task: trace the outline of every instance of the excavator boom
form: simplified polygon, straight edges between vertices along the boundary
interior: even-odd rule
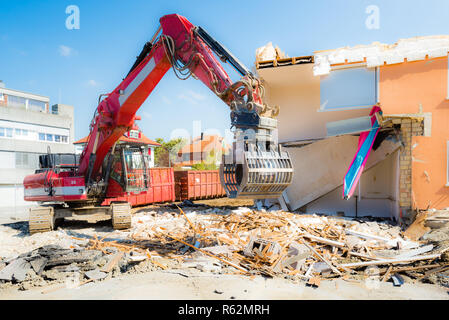
[[[124,134],[135,128],[136,113],[168,70],[172,68],[178,78],[185,79],[191,76],[201,81],[231,109],[230,117],[235,139],[231,154],[224,155],[220,170],[220,180],[229,198],[278,198],[291,182],[293,173],[292,163],[287,153],[278,145],[276,137],[278,108],[267,105],[264,101],[264,89],[260,81],[222,45],[207,33],[203,28],[192,25],[186,18],[176,14],[171,14],[160,18],[160,27],[151,41],[147,42],[126,77],[116,88],[100,100],[91,123],[87,142],[79,158],[74,155],[50,154],[42,156],[41,168],[24,178],[25,200],[46,202],[50,205],[30,210],[30,232],[52,230],[55,219],[76,215],[86,215],[92,212],[102,212],[106,216],[111,215],[114,228],[127,228],[130,224],[130,203],[112,203],[109,209],[99,206],[107,196],[107,191],[113,189],[126,193],[130,192],[128,183],[123,182],[128,171],[133,175],[141,173],[138,190],[143,191],[150,183],[145,176],[147,167],[137,168],[127,168],[125,162],[121,163],[120,156],[125,157],[125,150],[116,144]],[[220,62],[229,62],[242,77],[234,83],[223,68]],[[124,173],[122,180],[116,177],[121,174],[121,169]],[[135,155],[141,158],[141,151],[137,150]]]
[[[273,137],[277,126],[276,118],[278,110],[263,103],[263,88],[259,80],[224,47],[210,36],[203,28],[194,26],[185,18],[176,14],[163,16],[160,20],[160,28],[151,42],[146,43],[141,53],[125,79],[99,103],[90,127],[88,141],[81,155],[77,175],[85,177],[87,190],[102,190],[101,185],[104,181],[100,169],[105,159],[120,137],[133,126],[137,111],[169,69],[173,68],[179,78],[184,79],[192,74],[201,81],[231,108],[231,123],[235,130],[235,142],[232,155],[224,158],[221,168],[221,180],[229,197],[243,197],[264,198],[277,197],[291,182],[293,171],[288,153],[281,151]],[[242,76],[240,81],[233,83],[215,56],[214,52],[223,62],[229,62]]]

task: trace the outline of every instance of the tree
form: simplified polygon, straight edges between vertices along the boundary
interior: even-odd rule
[[[155,156],[155,165],[158,167],[166,167],[173,166],[173,160],[175,159],[180,148],[186,144],[186,139],[180,138],[172,139],[166,142],[161,138],[157,138],[156,141],[162,146],[154,148]]]

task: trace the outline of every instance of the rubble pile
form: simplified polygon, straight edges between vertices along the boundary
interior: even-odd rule
[[[114,277],[122,273],[151,271],[155,268],[145,268],[141,266],[136,269],[137,264],[148,259],[147,255],[142,256],[136,253],[134,245],[119,244],[114,241],[105,242],[95,236],[91,239],[72,238],[74,244],[69,248],[65,248],[58,245],[46,245],[10,259],[0,258],[0,283],[3,287],[18,284],[20,289],[26,290],[35,287],[42,287],[61,282],[65,287],[76,287],[92,281],[96,281]],[[158,263],[153,259],[152,264]]]
[[[358,279],[369,276],[373,268],[384,281],[395,280],[401,274],[413,279],[420,280],[428,279],[431,275],[448,271],[447,248],[436,243],[428,244],[406,238],[399,227],[395,227],[386,222],[382,223],[344,218],[326,217],[314,215],[301,215],[280,211],[258,211],[247,208],[240,208],[228,214],[192,211],[185,213],[180,209],[180,215],[166,213],[161,216],[149,216],[135,217],[137,226],[130,234],[131,239],[144,243],[150,241],[158,243],[170,252],[171,258],[183,260],[185,266],[190,266],[217,271],[226,268],[228,272],[235,272],[251,275],[280,276],[306,280],[317,285],[320,279],[338,277]],[[194,250],[193,254],[186,254],[187,250]]]
[[[56,282],[78,286],[88,282],[111,278],[123,273],[137,273],[159,270],[183,269],[192,271],[196,269],[217,274],[238,274],[250,276],[261,275],[271,277],[281,277],[297,281],[304,281],[313,286],[320,286],[320,280],[338,278],[349,281],[367,280],[374,276],[381,281],[392,281],[397,287],[406,281],[423,281],[448,285],[449,255],[449,242],[426,240],[433,232],[417,234],[413,229],[416,225],[403,232],[400,227],[391,225],[388,221],[378,222],[367,219],[357,219],[296,214],[279,210],[271,210],[243,207],[234,210],[227,208],[207,208],[191,206],[183,209],[153,211],[141,210],[133,216],[133,228],[125,231],[116,231],[113,238],[106,231],[101,239],[95,234],[76,237],[70,232],[62,231],[66,240],[70,236],[70,246],[46,245],[14,257],[0,259],[0,281],[3,285],[18,284],[24,289]],[[439,226],[438,233],[445,226],[440,215],[437,220],[427,217],[418,221],[428,221]]]
[[[2,262],[4,267],[0,269],[0,282],[24,283],[22,288],[27,289],[33,286],[42,286],[47,284],[47,281],[60,280],[65,280],[67,275],[77,274],[80,278],[75,281],[81,280],[84,274],[87,276],[103,263],[103,252],[96,250],[88,250],[82,247],[67,249],[57,245],[47,245]]]

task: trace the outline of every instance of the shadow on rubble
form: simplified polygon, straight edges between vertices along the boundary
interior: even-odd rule
[[[29,235],[28,228],[28,222],[26,221],[22,221],[18,222],[8,223],[2,224],[2,226],[12,228],[10,229],[16,230],[21,232],[14,236],[22,238]]]
[[[92,229],[96,232],[110,232],[114,231],[111,225],[111,221],[103,221],[95,223],[90,223],[83,221],[71,221],[65,220],[67,221],[62,221],[57,223],[54,230],[63,230],[67,233],[73,232],[80,229]],[[2,226],[10,228],[21,232],[13,236],[20,238],[30,236],[29,231],[29,226],[27,220],[18,222],[2,224]],[[85,234],[79,233],[80,236]]]
[[[90,223],[85,221],[79,220],[66,220],[62,221],[58,221],[55,227],[55,230],[59,227],[65,230],[65,231],[83,229],[92,229],[96,232],[110,232],[114,231],[110,220],[95,222],[97,223]]]

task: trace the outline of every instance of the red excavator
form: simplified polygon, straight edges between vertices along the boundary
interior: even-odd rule
[[[231,108],[231,125],[234,129],[233,151],[224,157],[220,169],[220,180],[229,198],[278,198],[291,182],[293,173],[292,164],[287,152],[282,151],[275,138],[279,108],[267,105],[263,100],[264,89],[260,81],[227,50],[201,27],[192,25],[186,18],[176,14],[161,17],[159,27],[151,41],[147,42],[124,80],[110,93],[101,96],[91,123],[87,144],[79,157],[74,154],[46,154],[40,156],[40,169],[24,179],[24,198],[28,201],[38,201],[41,206],[30,209],[29,228],[30,233],[51,231],[57,221],[68,217],[95,220],[111,219],[114,229],[122,229],[131,227],[131,207],[129,203],[114,202],[107,206],[101,206],[111,185],[122,188],[123,192],[139,193],[145,191],[151,182],[148,176],[148,167],[140,148],[123,148],[116,143],[122,135],[133,128],[137,111],[168,70],[172,68],[178,78],[187,79],[190,75],[201,81]],[[225,63],[230,63],[241,76],[240,80],[233,83],[215,56]],[[121,168],[122,172],[120,179],[111,180],[117,168]]]

